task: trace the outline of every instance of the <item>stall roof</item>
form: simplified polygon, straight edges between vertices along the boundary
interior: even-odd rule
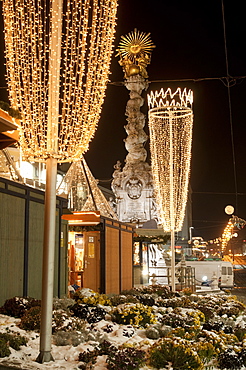
[[[19,134],[17,129],[17,125],[14,122],[12,117],[6,112],[1,109],[0,110],[0,150],[1,150],[13,144],[19,140]]]
[[[86,211],[84,212],[75,212],[71,214],[63,214],[61,219],[68,220],[69,225],[75,225],[79,226],[88,225],[98,225],[101,221],[101,216],[99,211],[89,211],[91,212]]]
[[[4,132],[7,131],[16,130],[17,129],[17,125],[14,122],[13,118],[6,112],[4,110],[0,109],[0,132]]]

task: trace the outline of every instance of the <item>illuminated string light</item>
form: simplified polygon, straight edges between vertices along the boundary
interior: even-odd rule
[[[224,230],[221,239],[221,249],[222,253],[225,252],[227,246],[229,241],[230,241],[233,236],[234,223],[232,223],[229,219],[229,221]]]
[[[74,211],[86,211],[88,212],[93,210],[100,211],[100,214],[106,217],[116,220],[119,219],[111,206],[98,186],[98,180],[95,179],[90,170],[83,156],[81,161],[75,162],[71,165],[64,178],[58,190],[60,195],[64,192],[68,194],[68,197],[70,201],[70,208]]]
[[[78,160],[87,149],[90,141],[94,134],[99,120],[107,83],[116,23],[117,0],[53,0],[49,1],[37,0],[3,0],[3,9],[5,40],[5,50],[9,96],[12,107],[20,109],[21,117],[19,126],[20,142],[24,160],[46,162],[46,181],[44,219],[43,257],[42,302],[40,332],[40,352],[36,361],[41,363],[53,360],[51,353],[52,319],[53,306],[56,224],[56,191],[57,163]]]
[[[67,0],[63,5],[64,14],[52,21],[53,15],[46,1],[38,0],[3,0],[3,7],[5,42],[5,50],[9,96],[12,107],[20,110],[22,118],[19,125],[20,139],[24,160],[44,161],[51,156],[59,162],[78,160],[88,148],[89,143],[94,134],[99,120],[107,83],[116,23],[117,0],[83,1],[73,0]],[[51,54],[50,40],[52,31],[58,29],[58,23],[63,21],[61,54],[55,53]],[[60,82],[54,102],[50,102],[49,86],[56,75],[60,76]],[[49,74],[50,65],[54,59],[60,59],[60,69],[55,66]],[[48,107],[54,103],[53,115],[49,118]],[[52,130],[48,130],[48,121],[52,122]]]
[[[193,95],[191,90],[188,91],[178,88],[173,94],[169,88],[166,92],[162,89],[158,92],[148,94],[149,116],[150,145],[152,168],[153,177],[157,203],[159,207],[159,213],[164,231],[180,231],[183,223],[188,193],[188,188],[190,173],[191,151],[193,119],[193,113],[191,108],[193,100]]]
[[[175,107],[186,108],[192,106],[193,100],[193,94],[192,90],[188,90],[188,92],[186,88],[182,91],[179,87],[173,94],[170,88],[168,88],[165,92],[163,88],[158,92],[158,91],[153,92],[152,90],[148,96],[148,104],[150,108],[153,108],[157,107],[159,108],[164,107],[162,108]]]
[[[245,220],[234,215],[229,219],[228,223],[225,228],[221,237],[221,251],[224,252],[225,252],[227,245],[234,235],[234,229],[235,227],[240,230],[241,229],[245,226],[246,222]]]

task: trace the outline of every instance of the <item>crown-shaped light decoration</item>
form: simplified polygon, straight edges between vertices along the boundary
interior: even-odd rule
[[[194,91],[190,90],[187,91],[187,89],[181,90],[181,88],[177,88],[177,89],[173,94],[170,88],[168,88],[165,92],[163,88],[159,91],[154,91],[156,92],[151,91],[148,95],[148,104],[150,108],[171,107],[178,108],[191,107],[193,102],[193,92]]]
[[[162,89],[158,92],[148,94],[149,115],[150,146],[153,178],[160,219],[165,231],[181,231],[183,223],[187,201],[190,170],[193,117],[191,106],[193,100],[193,95],[191,90],[182,92],[180,88],[173,93],[169,88],[166,92]]]

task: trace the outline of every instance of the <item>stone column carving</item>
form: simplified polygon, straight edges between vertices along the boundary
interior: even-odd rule
[[[125,222],[130,222],[135,223],[141,226],[147,221],[156,218],[153,196],[153,188],[151,166],[146,162],[147,152],[144,145],[148,138],[144,130],[145,122],[145,116],[141,111],[144,101],[141,93],[148,88],[148,77],[146,68],[150,61],[151,50],[155,47],[150,39],[149,34],[141,33],[135,29],[134,31],[126,36],[122,36],[118,51],[120,58],[119,64],[123,67],[126,88],[129,90],[129,99],[126,105],[127,124],[124,126],[128,137],[124,140],[126,149],[128,153],[125,160],[125,164],[122,169],[119,160],[114,167],[113,178],[111,186],[116,198],[116,207],[119,220]]]

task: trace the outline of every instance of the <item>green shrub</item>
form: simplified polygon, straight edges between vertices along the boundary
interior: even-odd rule
[[[18,335],[14,336],[12,336],[12,337],[9,341],[9,346],[14,349],[16,350],[20,350],[20,346],[26,345],[28,341],[25,337]]]
[[[126,295],[133,295],[137,296],[143,294],[153,295],[158,296],[164,298],[170,298],[176,295],[174,294],[176,293],[171,292],[169,288],[170,287],[158,285],[150,285],[148,286],[142,286],[133,288],[133,289],[122,291],[121,294]]]
[[[0,333],[0,357],[4,357],[9,356],[11,352],[9,348],[10,347],[16,350],[20,350],[20,346],[28,344],[27,343],[27,339],[24,337],[18,334],[2,333]]]
[[[111,313],[112,317],[112,320],[120,324],[139,326],[145,327],[150,324],[154,324],[156,321],[155,315],[153,314],[153,310],[151,307],[145,306],[140,303],[136,304],[127,304],[120,306],[116,307]]]
[[[21,317],[21,321],[19,327],[23,329],[28,331],[33,330],[39,331],[40,330],[41,312],[41,307],[37,306],[36,307],[32,307]]]
[[[213,358],[217,356],[216,350],[212,343],[200,342],[196,342],[198,343],[194,343],[193,349],[197,352],[201,360],[204,364],[208,364]]]
[[[216,313],[220,316],[222,316],[226,314],[228,317],[231,316],[238,316],[241,312],[245,310],[245,305],[242,303],[238,301],[232,299],[228,297],[228,301],[221,305],[216,311]],[[229,302],[230,304],[227,303]]]
[[[130,303],[139,303],[139,302],[138,298],[133,295],[114,295],[110,297],[111,305],[113,306],[117,306],[121,304]]]
[[[4,357],[8,357],[11,353],[11,352],[8,345],[4,339],[0,338],[0,358]]]
[[[18,318],[20,318],[24,315],[26,311],[32,307],[41,305],[41,301],[33,298],[27,297],[28,298],[18,297],[17,296],[6,300],[4,304],[0,309],[0,313],[10,316]]]
[[[244,338],[246,338],[246,327],[244,327],[236,326],[234,329],[233,333],[234,333],[240,342],[243,341]]]
[[[241,369],[243,365],[243,361],[239,354],[235,352],[232,348],[228,348],[223,352],[218,355],[218,360],[217,358],[218,364],[218,368],[221,369],[236,370]]]
[[[10,347],[16,350],[20,350],[20,346],[25,345],[26,345],[28,340],[24,337],[18,334],[0,333],[0,339],[5,340],[5,342],[9,344]]]
[[[197,340],[200,341],[212,344],[218,354],[224,351],[227,346],[231,347],[237,344],[238,342],[238,338],[233,334],[226,334],[222,331],[218,332],[213,331],[201,330],[197,335]]]
[[[175,308],[180,307],[189,308],[193,305],[192,304],[188,296],[184,296],[180,297],[166,298],[164,299],[161,297],[157,299],[156,304],[161,307],[170,307]]]
[[[71,313],[60,309],[61,310],[57,310],[53,311],[52,328],[52,332],[54,333],[60,330],[65,331],[72,331],[81,330],[84,326],[85,325],[84,321],[77,317],[72,316]]]
[[[183,339],[177,338],[162,338],[150,348],[149,353],[149,364],[154,367],[158,369],[164,368],[171,365],[173,370],[190,370],[201,369],[203,365],[201,360],[196,352],[192,348],[191,343]]]
[[[132,370],[136,369],[137,370],[142,366],[145,361],[145,353],[143,350],[137,349],[133,347],[127,347],[129,348],[124,348],[109,352],[107,359],[107,369],[112,370]]]
[[[88,348],[86,351],[79,353],[78,357],[80,362],[84,362],[78,367],[81,369],[90,369],[94,367],[92,367],[96,362],[96,360],[97,356],[104,355],[111,355],[117,352],[117,348],[114,346],[109,342],[105,340],[102,342],[95,348],[91,351]]]
[[[196,327],[191,326],[188,332],[186,329],[179,327],[175,328],[168,332],[166,336],[171,337],[176,337],[183,338],[187,340],[192,341],[196,340],[197,336],[197,335],[199,332]]]
[[[68,345],[77,346],[81,343],[85,341],[85,338],[83,334],[76,331],[68,331],[68,332],[60,330],[61,331],[57,331],[53,336],[53,341],[56,346],[64,346]]]
[[[205,322],[205,318],[204,314],[200,311],[196,310],[191,310],[183,311],[179,308],[175,308],[174,310],[163,315],[161,320],[163,324],[170,326],[174,328],[181,327],[187,330],[188,331],[195,329],[193,328],[199,329],[201,325]]]
[[[56,310],[62,310],[70,312],[69,311],[69,307],[75,304],[75,300],[72,299],[67,297],[65,297],[61,299],[59,298],[54,298],[53,301],[53,309]]]
[[[94,306],[101,305],[106,306],[111,305],[111,301],[110,300],[106,294],[100,294],[96,292],[91,291],[91,294],[89,295],[83,295],[83,289],[82,291],[76,292],[74,296],[74,298],[78,304],[85,304],[89,306]]]

